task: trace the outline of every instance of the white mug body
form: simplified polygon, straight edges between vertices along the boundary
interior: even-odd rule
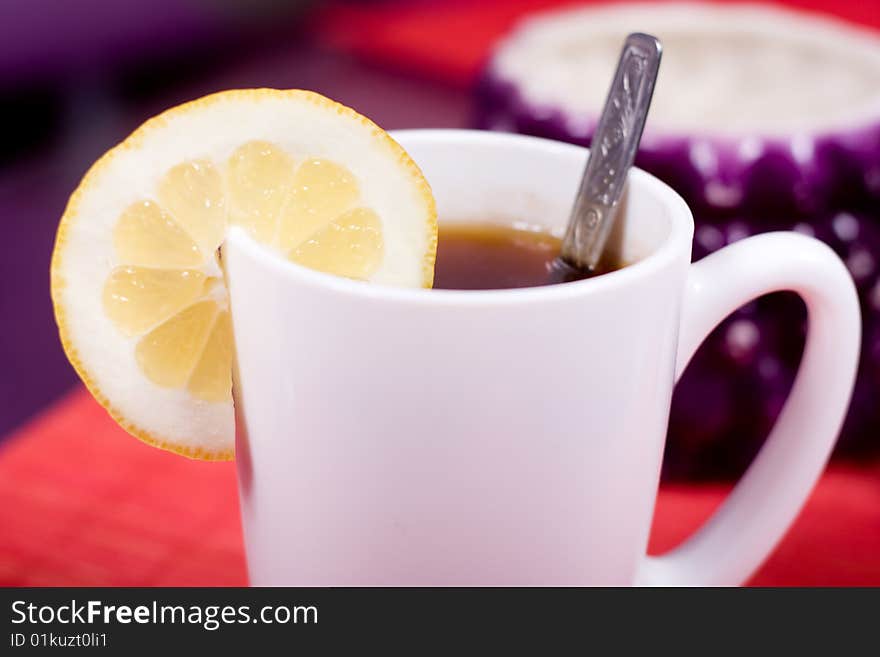
[[[236,456],[249,576],[254,585],[335,586],[741,584],[766,557],[799,511],[827,460],[848,405],[858,360],[860,319],[856,291],[844,266],[824,244],[801,235],[777,233],[750,238],[690,265],[693,216],[672,188],[634,168],[614,237],[622,269],[583,281],[525,289],[466,291],[394,288],[338,278],[292,265],[233,228],[223,249],[236,347],[234,382],[237,423]],[[673,385],[701,341],[728,313],[757,296],[780,289],[796,290],[807,304],[811,324],[803,361],[791,395],[761,454],[714,517],[682,547],[661,558],[645,556],[658,483]],[[525,223],[562,235],[588,153],[586,149],[535,138],[474,131],[426,130],[395,133],[432,185],[441,221]]]
[[[251,582],[263,585],[629,585],[647,542],[672,390],[680,303],[693,224],[687,207],[673,191],[641,171],[633,171],[624,212],[626,268],[596,279],[550,287],[499,291],[399,290],[337,279],[289,265],[240,235],[231,237],[225,251],[237,352],[238,457],[243,518]],[[415,131],[395,135],[424,171],[436,195],[440,221],[523,222],[562,232],[587,151],[543,140],[473,132]]]

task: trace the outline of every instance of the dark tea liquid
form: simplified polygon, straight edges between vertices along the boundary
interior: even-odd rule
[[[437,255],[433,288],[440,289],[476,290],[534,287],[579,280],[591,275],[562,266],[556,260],[561,248],[561,240],[549,233],[519,229],[501,224],[481,223],[444,223],[439,224]],[[593,276],[620,268],[616,262],[602,263]]]

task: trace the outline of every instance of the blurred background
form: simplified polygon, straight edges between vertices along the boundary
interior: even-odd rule
[[[355,108],[387,129],[414,127],[478,127],[513,130],[589,144],[589,132],[565,130],[557,119],[510,102],[509,91],[488,68],[492,47],[525,16],[563,6],[590,4],[541,0],[347,0],[151,0],[147,2],[112,0],[4,0],[0,5],[0,301],[0,437],[8,435],[80,384],[60,348],[50,305],[48,271],[55,229],[67,198],[89,165],[147,118],[168,107],[216,90],[238,87],[301,87],[316,90]],[[751,460],[775,418],[791,384],[803,344],[803,308],[798,300],[775,294],[744,309],[723,324],[697,356],[676,393],[664,475],[672,479],[732,478]],[[876,159],[880,144],[877,131],[860,134],[857,152],[835,145],[833,168],[850,176],[832,183],[853,193],[823,193],[821,202],[755,201],[718,209],[698,191],[699,172],[679,165],[688,158],[674,150],[639,161],[687,196],[698,217],[695,259],[748,234],[778,228],[795,228],[822,237],[845,258],[858,279],[865,315],[865,351],[854,403],[836,457],[864,461],[880,451],[880,295],[875,264],[880,261],[880,169]],[[880,27],[880,1],[788,0],[774,4],[835,17],[871,30]],[[761,160],[750,174],[751,185],[775,190],[813,184],[802,170]],[[605,88],[594,90],[601,103]]]

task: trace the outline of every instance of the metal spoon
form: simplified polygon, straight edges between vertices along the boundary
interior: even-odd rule
[[[658,39],[648,34],[633,33],[626,38],[611,87],[592,140],[590,154],[562,244],[561,254],[554,264],[557,276],[564,280],[583,277],[583,272],[594,273],[602,259],[624,189],[628,172],[635,158],[649,108],[660,63],[662,48]]]

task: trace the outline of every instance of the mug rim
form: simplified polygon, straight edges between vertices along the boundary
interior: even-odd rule
[[[634,166],[629,173],[630,194],[635,189],[649,192],[668,209],[670,230],[660,243],[646,256],[621,268],[595,277],[561,284],[505,289],[470,290],[420,288],[406,288],[354,280],[313,270],[289,261],[254,240],[241,227],[231,227],[226,239],[255,259],[261,259],[279,275],[291,278],[297,284],[323,288],[328,292],[364,298],[392,300],[434,306],[450,305],[473,306],[518,304],[528,302],[558,300],[604,292],[610,288],[626,286],[650,277],[668,266],[684,251],[689,253],[693,230],[692,213],[684,200],[677,192],[654,176]],[[464,145],[488,145],[514,142],[551,154],[582,154],[587,148],[553,140],[518,134],[466,129],[406,129],[389,132],[392,138],[411,143],[418,141],[425,143],[455,141]]]

